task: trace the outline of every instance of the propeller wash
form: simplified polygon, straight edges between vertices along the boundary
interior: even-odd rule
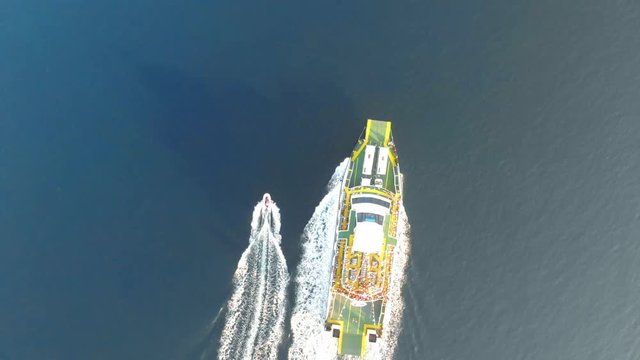
[[[218,355],[219,360],[241,360],[276,359],[279,345],[282,339],[286,306],[286,292],[289,280],[287,265],[280,246],[280,216],[279,209],[268,194],[264,194],[263,200],[255,206],[252,218],[249,245],[242,255],[233,278],[234,291],[227,305],[226,322],[222,333]]]

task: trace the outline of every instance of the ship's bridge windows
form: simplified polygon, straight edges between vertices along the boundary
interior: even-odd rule
[[[383,224],[384,217],[381,215],[370,213],[358,213],[357,216],[357,222],[372,222],[381,225]]]
[[[366,203],[374,204],[382,206],[386,208],[390,208],[391,206],[390,202],[381,199],[370,197],[354,197],[352,201],[353,204]]]

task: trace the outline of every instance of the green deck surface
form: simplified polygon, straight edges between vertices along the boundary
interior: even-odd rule
[[[384,145],[384,140],[387,126],[387,122],[383,121],[379,121],[371,120],[371,129],[369,137],[369,144],[373,145],[382,146]]]
[[[361,356],[362,346],[362,342],[365,324],[376,325],[381,318],[379,315],[383,309],[383,300],[368,302],[364,307],[355,307],[351,305],[351,300],[341,294],[333,294],[331,310],[329,317],[333,319],[342,320],[344,327],[341,332],[342,340],[342,354]]]

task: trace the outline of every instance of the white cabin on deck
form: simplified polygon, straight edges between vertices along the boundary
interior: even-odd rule
[[[379,254],[382,252],[384,236],[382,226],[372,222],[359,222],[354,229],[354,239],[352,251],[357,251],[365,253],[374,253]]]
[[[370,186],[383,187],[383,178],[386,176],[389,159],[389,148],[371,145],[366,145],[364,151],[364,156],[360,186]]]
[[[382,252],[385,234],[383,228],[384,218],[389,215],[391,206],[391,201],[384,197],[372,194],[364,194],[360,195],[354,195],[351,200],[351,209],[356,212],[356,224],[354,230],[354,238],[352,251],[357,251],[365,253],[375,253],[379,254]]]

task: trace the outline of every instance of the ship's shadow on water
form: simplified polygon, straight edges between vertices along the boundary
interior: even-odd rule
[[[326,174],[332,172],[336,161],[343,159],[345,150],[353,147],[353,134],[361,132],[364,119],[358,118],[350,102],[339,87],[327,82],[305,82],[300,86],[289,81],[274,79],[274,93],[261,93],[248,83],[223,76],[201,77],[162,64],[142,63],[135,67],[135,76],[157,107],[159,115],[147,125],[152,136],[182,160],[179,170],[195,180],[203,194],[220,207],[222,219],[218,219],[230,230],[219,243],[229,252],[239,255],[234,259],[211,259],[228,263],[230,284],[233,269],[247,243],[250,204],[266,191],[277,197],[279,204],[283,204],[283,252],[289,263],[291,272],[295,271],[299,256],[299,240],[303,229],[318,201],[325,194]],[[188,359],[198,359],[203,352],[210,354],[213,347],[217,347],[226,310],[222,310],[222,318],[200,338],[192,353],[184,355]],[[279,358],[287,358],[289,315],[287,315],[285,333]],[[295,291],[291,285],[288,292],[290,305]],[[212,317],[222,303],[212,304]],[[288,212],[289,208],[307,210]],[[226,298],[231,294],[220,294]]]

